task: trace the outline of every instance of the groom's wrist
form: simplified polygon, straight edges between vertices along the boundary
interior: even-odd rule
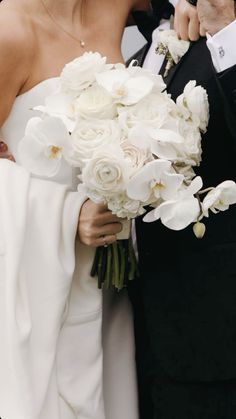
[[[210,51],[213,63],[215,68],[217,72],[221,72],[235,65],[236,63],[236,50],[234,44],[236,37],[236,20],[235,20],[224,28],[218,32],[213,36],[208,35],[207,45]]]

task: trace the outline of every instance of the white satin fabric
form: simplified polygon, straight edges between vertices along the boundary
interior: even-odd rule
[[[96,280],[89,275],[94,251],[75,240],[79,210],[85,198],[74,191],[75,173],[65,164],[60,173],[52,180],[33,178],[17,164],[1,160],[0,165],[0,369],[0,416],[4,419],[118,419],[138,419],[137,406],[133,335],[131,310],[125,293],[115,294],[108,292],[104,298],[97,286]],[[36,114],[32,108],[43,103],[44,97],[57,88],[58,78],[53,78],[44,81],[16,99],[10,115],[0,132],[17,160],[17,145],[23,135],[27,121]]]

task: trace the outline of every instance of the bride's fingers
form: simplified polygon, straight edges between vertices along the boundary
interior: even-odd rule
[[[106,235],[99,237],[96,242],[95,247],[105,246],[106,247],[111,244],[115,243],[117,239],[116,236],[117,235]]]
[[[0,141],[0,158],[7,159],[12,161],[16,161],[15,160],[12,154],[9,153],[7,144],[6,144],[2,141]]]
[[[96,220],[96,224],[100,226],[107,224],[116,223],[120,223],[121,220],[115,215],[111,213],[113,212],[107,210],[107,211],[99,215]]]
[[[1,153],[0,151],[0,159],[5,159],[15,162],[15,161],[14,157],[10,154],[6,153]]]
[[[112,223],[105,225],[103,225],[99,230],[99,234],[98,232],[99,237],[107,235],[115,235],[121,232],[122,230],[122,224],[117,222],[118,223]]]
[[[0,141],[0,152],[3,153],[4,153],[8,152],[8,148],[7,144],[2,141]]]

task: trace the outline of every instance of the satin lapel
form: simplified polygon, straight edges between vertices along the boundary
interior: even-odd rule
[[[127,60],[126,64],[127,66],[134,60],[138,61],[138,65],[141,66],[142,66],[146,57],[148,51],[150,47],[150,44],[148,43],[146,44],[145,44],[143,48],[142,48],[138,51],[131,57]]]
[[[168,74],[164,79],[165,82],[167,86],[167,90],[169,88],[172,81],[177,72],[180,70],[181,66],[190,52],[192,47],[194,44],[194,42],[192,42],[188,50],[183,56],[178,63],[171,68]]]

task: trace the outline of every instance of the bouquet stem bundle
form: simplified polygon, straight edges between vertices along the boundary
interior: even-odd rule
[[[97,248],[91,272],[92,277],[98,276],[98,287],[106,289],[113,288],[120,290],[127,286],[128,282],[136,278],[138,274],[138,270],[136,257],[134,251],[131,238],[123,240],[119,240],[112,244],[107,247],[99,247]]]

